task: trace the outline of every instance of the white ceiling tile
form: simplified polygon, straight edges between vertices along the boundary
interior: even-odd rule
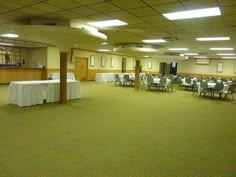
[[[149,16],[139,17],[145,21],[155,24],[161,22],[162,21],[166,21],[167,19],[162,15],[151,15],[153,16]]]
[[[14,2],[14,3],[26,6],[33,4],[39,3],[43,0],[7,0],[10,2]]]
[[[196,0],[198,1],[194,0],[187,0],[189,1],[185,1],[181,2],[184,6],[186,9],[187,10],[191,10],[205,8],[217,7],[218,5],[217,1],[215,0]]]
[[[154,15],[156,14],[157,16],[157,12],[151,8],[149,7],[142,7],[144,8],[139,8],[127,10],[128,12],[135,15],[139,17],[147,16]]]
[[[164,13],[168,13],[182,11],[186,9],[179,3],[171,3],[169,4],[160,5],[156,6],[153,6],[153,8],[157,11],[162,14]]]
[[[236,5],[236,1],[234,0],[219,0],[219,4],[222,6],[235,6]]]
[[[110,3],[106,2],[102,3],[101,3],[90,5],[89,7],[102,13],[106,13],[118,11],[122,10],[118,7]]]
[[[223,19],[225,20],[223,21],[235,21],[236,17],[236,14],[233,14],[229,15],[224,15]]]
[[[71,9],[69,11],[85,17],[88,16],[100,14],[101,13],[97,11],[88,7],[77,7],[79,8]]]
[[[29,7],[24,7],[26,8],[22,8],[17,11],[24,12],[26,14],[30,17],[35,16],[39,16],[45,14],[45,12],[40,10]]]
[[[179,2],[176,0],[142,0],[149,5],[152,5],[150,6],[155,5],[161,5],[175,2]]]
[[[128,12],[124,11],[116,11],[118,12],[114,12],[108,13],[106,14],[114,18],[115,19],[123,20],[124,19],[131,18],[135,18],[135,15],[132,14]]]
[[[51,13],[59,11],[61,11],[64,9],[59,8],[49,4],[45,3],[38,3],[40,4],[35,4],[30,7],[46,12]]]
[[[139,0],[126,0],[128,1],[122,0],[114,0],[110,2],[113,4],[114,4],[122,9],[126,9],[125,10],[129,9],[133,9],[137,8],[144,7],[147,5]]]
[[[236,9],[235,11],[236,7],[236,6],[228,6],[226,7],[222,7],[221,10],[222,14],[225,15],[229,15],[236,14]]]
[[[105,0],[72,0],[75,2],[79,3],[83,5],[88,5],[100,3],[105,2]]]
[[[66,1],[50,0],[48,0],[47,3],[56,7],[58,7],[64,9],[68,9],[75,8],[81,6],[81,4],[68,0]]]

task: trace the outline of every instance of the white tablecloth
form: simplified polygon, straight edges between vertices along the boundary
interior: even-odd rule
[[[154,76],[153,81],[153,83],[160,84],[160,82],[161,78],[155,78]],[[167,78],[166,81],[165,89],[166,88],[168,88],[166,87],[170,84],[171,80]]]
[[[11,103],[17,105],[21,107],[25,106],[29,106],[39,104],[43,104],[45,98],[46,102],[56,102],[60,100],[60,81],[58,80],[45,80],[41,81],[27,81],[11,82],[9,86],[9,99]],[[80,89],[80,83],[79,81],[71,80],[67,80],[67,100],[79,98],[81,98]]]
[[[95,81],[98,82],[111,82],[115,81],[114,74],[116,73],[96,73]]]
[[[216,83],[210,83],[208,82],[207,84],[208,88],[215,88]],[[199,95],[201,92],[201,82],[197,82],[198,92]],[[229,85],[225,84],[224,83],[223,92],[224,92],[228,91],[229,87]]]
[[[60,80],[60,73],[49,73],[48,75],[48,79],[49,78],[53,80]],[[67,79],[74,80],[75,80],[75,78],[74,73],[67,73]]]

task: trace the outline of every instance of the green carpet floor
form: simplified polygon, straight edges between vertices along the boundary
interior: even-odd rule
[[[132,88],[117,87],[110,83],[81,82],[81,87],[83,98],[70,101],[63,105],[57,103],[47,104],[21,108],[8,102],[8,85],[0,85],[0,177],[236,177],[236,102],[214,99],[209,99],[191,95],[191,92],[175,88],[174,93],[150,91],[137,91]]]

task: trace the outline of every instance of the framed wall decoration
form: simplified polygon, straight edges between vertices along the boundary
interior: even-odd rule
[[[217,63],[216,73],[217,72],[223,72],[223,63]]]
[[[106,60],[104,56],[102,56],[101,59],[101,66],[104,67],[105,65]]]
[[[114,58],[111,58],[110,62],[110,66],[113,67],[115,66],[115,62]]]
[[[95,64],[95,59],[94,55],[91,55],[90,58],[90,66],[94,66]]]
[[[152,61],[148,61],[148,69],[152,69]]]

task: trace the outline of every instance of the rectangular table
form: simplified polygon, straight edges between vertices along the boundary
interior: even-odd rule
[[[96,73],[95,81],[98,82],[114,82],[115,81],[114,74],[116,73]]]
[[[44,100],[45,99],[47,103],[52,102],[58,102],[60,99],[60,81],[58,80],[40,80],[36,81],[27,81],[11,82],[9,86],[9,99],[11,103],[17,105],[21,107],[25,106],[29,106],[39,104],[43,104]],[[80,81],[72,80],[67,80],[67,100],[79,98],[81,98],[80,89]]]
[[[49,73],[48,76],[49,79],[56,80],[60,80],[60,73]],[[74,73],[67,73],[67,79],[74,80],[75,80],[75,78]]]

